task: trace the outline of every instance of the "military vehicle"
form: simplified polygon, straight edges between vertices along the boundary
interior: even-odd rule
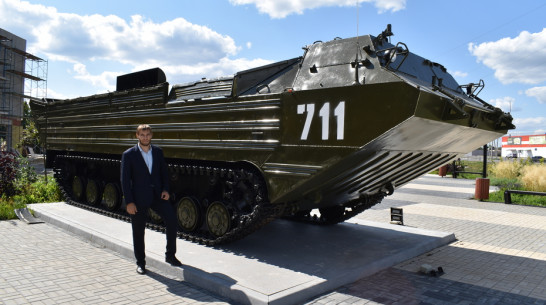
[[[236,240],[254,231],[275,218],[281,217],[321,224],[332,224],[341,222],[369,208],[408,182],[456,158],[501,136],[513,128],[512,117],[477,97],[483,86],[483,81],[460,86],[443,66],[412,53],[404,43],[390,44],[391,26],[376,36],[368,35],[315,43],[305,47],[303,56],[236,73],[234,76],[202,80],[170,87],[163,72],[159,68],[118,76],[117,91],[72,99],[32,101],[31,108],[47,151],[47,165],[55,169],[55,177],[67,197],[67,202],[127,220],[120,188],[120,161],[122,152],[136,144],[135,129],[141,123],[151,124],[154,133],[153,143],[161,147],[167,159],[171,182],[171,200],[177,215],[180,237],[210,245]],[[161,229],[160,219],[152,213],[149,225]]]

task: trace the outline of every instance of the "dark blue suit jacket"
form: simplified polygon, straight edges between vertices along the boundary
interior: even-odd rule
[[[149,207],[154,200],[160,200],[162,191],[169,191],[169,178],[167,165],[164,159],[163,152],[159,147],[152,145],[152,170],[151,174],[137,145],[125,151],[122,156],[121,169],[121,177],[122,189],[126,203],[134,202],[139,207]]]

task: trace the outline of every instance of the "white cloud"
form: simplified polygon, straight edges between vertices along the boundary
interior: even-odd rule
[[[75,78],[78,79],[83,80],[91,84],[96,87],[105,88],[110,91],[115,91],[115,81],[118,75],[123,74],[123,72],[111,72],[105,71],[98,75],[91,75],[87,70],[86,66],[80,63],[78,63],[73,65],[73,70],[75,73]]]
[[[406,0],[359,0],[359,4],[361,2],[370,2],[374,3],[375,7],[378,8],[379,13],[383,13],[387,11],[391,11],[394,12],[405,9],[406,4]]]
[[[47,91],[47,96],[48,98],[59,99],[67,99],[71,97],[62,93],[60,93],[50,88],[48,88]]]
[[[537,125],[546,124],[546,117],[533,117],[529,118],[515,118],[514,121],[519,124],[532,124]]]
[[[467,72],[457,71],[449,71],[449,73],[453,75],[455,77],[457,77],[464,78],[468,76],[468,73]]]
[[[546,81],[546,27],[540,33],[531,33],[524,31],[514,38],[504,38],[494,42],[487,42],[479,44],[470,43],[468,48],[472,55],[477,56],[477,61],[482,63],[495,71],[495,77],[504,84],[516,83],[535,84]]]
[[[545,129],[544,128],[546,125],[546,117],[532,117],[528,118],[514,118],[513,122],[516,126],[518,131],[520,131],[525,134],[533,133],[537,134],[544,133]]]
[[[337,6],[355,6],[357,1],[351,0],[229,0],[234,5],[255,5],[260,13],[267,14],[272,18],[277,19],[281,19],[293,14],[302,14],[306,10],[322,7]],[[404,9],[406,4],[406,0],[358,0],[359,3],[362,2],[372,3],[377,9],[379,13],[383,13],[387,11],[395,12]]]
[[[531,97],[535,97],[538,101],[540,104],[546,103],[546,86],[542,86],[544,87],[534,87],[527,90],[525,92],[526,95]]]
[[[79,15],[58,12],[55,8],[38,5],[19,0],[0,0],[0,16],[2,27],[28,40],[27,50],[35,54],[45,54],[49,61],[61,61],[73,64],[72,76],[105,90],[113,89],[116,75],[154,67],[161,67],[168,75],[168,79],[199,74],[203,72],[213,72],[217,77],[218,71],[224,72],[228,75],[266,61],[259,59],[250,60],[242,59],[234,60],[230,58],[238,53],[241,49],[231,37],[219,33],[205,26],[193,24],[182,18],[178,18],[160,23],[154,22],[136,14],[128,21],[114,15]],[[85,68],[100,61],[105,62],[117,67],[124,65],[133,71],[106,71],[93,76]]]
[[[113,15],[105,16],[100,15],[82,16],[74,14],[60,13],[53,9],[43,10],[43,6],[37,5],[27,5],[28,9],[23,10],[17,5],[24,2],[13,0],[7,0],[8,12],[0,12],[0,19],[7,20],[9,27],[23,28],[29,35],[30,49],[47,54],[49,58],[71,62],[80,62],[84,60],[95,60],[100,59],[117,61],[126,64],[134,65],[149,61],[154,61],[165,64],[175,62],[181,64],[195,62],[214,62],[223,57],[236,54],[239,49],[231,37],[222,35],[206,27],[192,24],[181,17],[161,23],[155,23],[138,15],[132,16],[129,22]],[[27,14],[36,15],[32,22],[28,22],[22,18],[10,19],[11,15],[22,16]]]
[[[515,98],[511,97],[506,96],[506,97],[494,99],[489,101],[489,104],[491,104],[499,108],[505,112],[514,112],[521,111],[521,108],[515,106]]]
[[[185,81],[197,80],[203,77],[211,78],[231,75],[235,72],[244,70],[271,63],[271,61],[260,59],[251,60],[245,59],[233,59],[223,58],[218,61],[220,62],[204,65],[206,64],[188,65],[173,65],[163,68],[162,69],[168,74],[191,76],[191,79],[186,79]],[[138,70],[144,69],[139,68]]]

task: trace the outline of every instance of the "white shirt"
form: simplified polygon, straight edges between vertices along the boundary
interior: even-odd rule
[[[150,145],[148,152],[145,152],[141,147],[139,143],[138,146],[138,147],[145,162],[149,170],[150,175],[151,174],[153,161],[152,152],[152,146]]]

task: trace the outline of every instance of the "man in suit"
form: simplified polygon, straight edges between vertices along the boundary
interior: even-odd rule
[[[174,266],[182,266],[181,262],[175,257],[176,249],[177,223],[174,210],[169,202],[169,179],[167,166],[161,148],[151,144],[152,130],[150,126],[144,124],[137,127],[136,136],[139,142],[135,146],[125,151],[122,156],[121,169],[121,182],[127,210],[131,217],[134,250],[137,266],[137,273],[146,274],[145,247],[144,240],[145,226],[148,214],[148,209],[151,208],[161,216],[166,227],[166,237],[167,241],[165,261]]]

